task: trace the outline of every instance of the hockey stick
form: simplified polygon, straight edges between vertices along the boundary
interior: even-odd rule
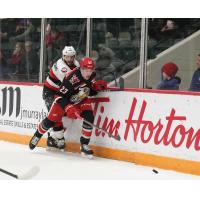
[[[112,137],[112,138],[117,140],[118,141],[122,140],[121,139],[121,137],[119,135],[115,136],[114,136],[108,132],[104,130],[96,125],[95,125],[84,119],[84,123],[85,122],[89,125],[94,127],[99,130],[100,130],[105,133],[109,136]]]
[[[102,91],[103,92],[112,92],[119,91],[123,91],[125,89],[117,88],[113,88],[111,89],[110,89]]]
[[[119,87],[115,88],[110,88],[106,90],[100,91],[103,92],[109,92],[120,91],[124,91],[124,80],[121,76],[119,79]]]
[[[8,171],[1,168],[0,167],[0,172],[4,172],[3,173],[8,175],[14,178],[22,180],[29,179],[33,177],[38,174],[38,173],[40,170],[38,166],[35,166],[30,169],[30,170],[23,174],[19,175],[13,173]]]
[[[120,88],[116,87],[118,88],[109,88],[105,90],[101,90],[100,92],[112,92],[119,91],[123,91],[125,90]]]
[[[121,90],[124,90],[124,80],[121,76],[119,79],[119,86]]]
[[[114,136],[108,132],[104,130],[98,126],[82,118],[79,114],[75,113],[76,117],[79,119],[84,120],[84,122],[93,127],[94,127],[99,130],[105,133],[114,139],[120,141],[121,139],[121,137],[119,135],[115,136]]]

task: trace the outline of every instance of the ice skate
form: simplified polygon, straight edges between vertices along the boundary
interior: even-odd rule
[[[65,146],[65,141],[64,137],[60,139],[51,137],[50,135],[47,140],[47,145],[46,150],[49,151],[62,151],[63,153]]]
[[[90,149],[88,145],[84,144],[83,143],[80,147],[81,155],[84,157],[88,157],[86,158],[92,159],[93,157],[93,150]]]
[[[29,148],[32,150],[36,147],[42,136],[42,134],[40,134],[37,130],[36,132],[31,139],[29,143]]]

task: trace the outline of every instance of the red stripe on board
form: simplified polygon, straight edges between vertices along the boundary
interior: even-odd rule
[[[200,92],[185,91],[175,90],[177,91],[173,90],[164,90],[148,89],[132,88],[124,88],[124,90],[122,91],[118,91],[121,92],[125,91],[128,92],[134,92],[151,93],[166,94],[170,94],[185,95],[196,96],[200,96]],[[38,86],[42,86],[45,84],[41,83],[43,84],[38,83],[22,82],[18,82],[4,81],[0,81],[0,84],[18,85],[33,86],[37,85]],[[110,88],[108,89],[117,89],[119,88],[112,87]]]
[[[110,102],[110,101],[109,97],[92,97],[94,98],[89,98],[87,99],[87,103],[91,103],[102,102]]]
[[[0,84],[4,84],[15,85],[20,85],[31,86],[35,86],[35,85],[39,86],[43,86],[43,82],[41,85],[41,83],[37,83],[25,82],[19,82],[5,81],[0,81]]]
[[[150,93],[166,94],[172,94],[185,95],[200,96],[200,92],[185,91],[175,90],[165,90],[149,89],[133,88],[124,88],[124,90],[122,91],[118,91],[121,92],[125,91],[128,92],[135,92]],[[108,88],[111,89],[117,89],[114,87],[110,87],[112,88]]]

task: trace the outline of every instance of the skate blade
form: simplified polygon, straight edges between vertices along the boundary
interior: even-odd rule
[[[47,145],[46,150],[46,151],[57,152],[64,152],[64,149],[60,149],[53,147],[48,147]]]
[[[94,158],[93,155],[88,155],[82,152],[81,153],[82,157],[90,159],[90,160]]]

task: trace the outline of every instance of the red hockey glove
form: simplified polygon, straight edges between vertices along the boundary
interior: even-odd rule
[[[96,91],[106,90],[108,88],[107,84],[108,83],[103,80],[98,80],[96,81],[92,84],[92,89]]]
[[[81,118],[80,113],[81,115],[81,110],[72,105],[68,106],[65,108],[65,109],[67,117],[73,119]]]

